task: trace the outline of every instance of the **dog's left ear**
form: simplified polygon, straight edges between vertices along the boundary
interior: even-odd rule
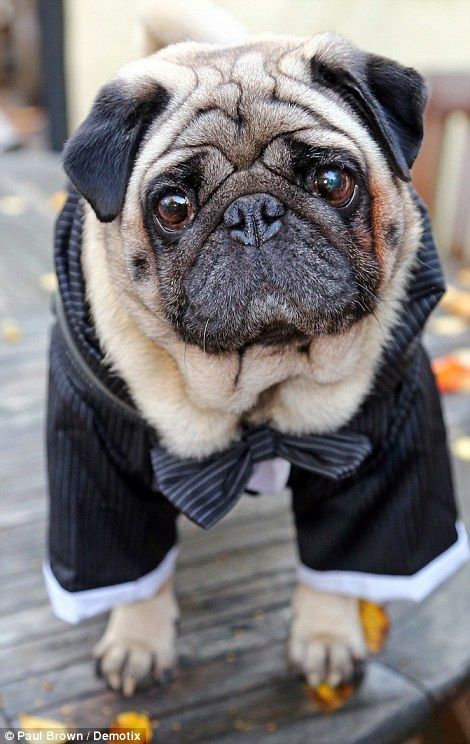
[[[122,209],[128,183],[138,149],[150,125],[165,108],[169,100],[169,93],[154,80],[141,80],[135,91],[128,81],[117,79],[103,87],[98,94],[89,114],[66,144],[64,151],[64,168],[72,183],[91,205],[100,221],[109,222],[116,218]]]
[[[427,97],[427,85],[422,76],[412,68],[405,67],[390,59],[371,54],[367,54],[357,51],[352,60],[344,67],[314,57],[311,62],[312,75],[314,79],[336,90],[356,112],[386,153],[392,170],[400,179],[407,181],[411,180],[410,169],[418,153],[423,137],[423,118]]]

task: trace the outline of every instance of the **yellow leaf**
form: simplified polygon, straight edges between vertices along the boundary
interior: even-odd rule
[[[61,211],[63,207],[67,197],[67,192],[63,189],[52,194],[48,199],[48,205],[56,212]]]
[[[463,290],[461,290],[453,286],[449,286],[441,301],[441,307],[442,307],[453,314],[465,320],[470,321],[470,292]]]
[[[58,721],[20,713],[19,718],[20,727],[23,729],[34,730],[40,730],[59,729],[64,732],[67,731],[67,727],[62,723]]]
[[[466,332],[467,328],[466,322],[462,319],[458,317],[450,315],[441,315],[431,319],[428,326],[429,329],[433,334],[441,336],[455,336]]]
[[[153,739],[153,730],[150,720],[147,715],[141,714],[134,711],[126,711],[117,715],[115,719],[109,727],[109,731],[118,733],[121,730],[134,731],[138,730],[144,732],[144,742],[147,744]]]
[[[20,340],[22,335],[21,330],[19,326],[14,318],[3,318],[0,323],[1,334],[4,340],[10,343],[16,342]]]
[[[368,649],[371,653],[378,653],[383,647],[388,637],[390,626],[388,615],[382,607],[372,602],[365,600],[360,600],[359,605],[359,611]]]
[[[322,712],[327,714],[343,706],[350,697],[353,691],[353,685],[342,683],[336,687],[332,687],[326,683],[322,682],[314,688],[307,684],[307,693],[312,701]]]
[[[55,292],[57,288],[57,280],[55,272],[48,272],[43,274],[39,278],[39,286],[45,291],[49,293]]]
[[[467,287],[470,287],[470,267],[462,267],[457,273],[457,280],[462,284]]]
[[[455,457],[463,461],[470,462],[470,436],[463,436],[454,440],[451,444],[451,449]]]

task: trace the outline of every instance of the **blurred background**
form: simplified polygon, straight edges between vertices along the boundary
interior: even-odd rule
[[[430,209],[450,289],[427,327],[425,340],[443,397],[459,500],[467,526],[470,516],[470,0],[214,0],[154,0],[0,0],[0,432],[0,537],[1,541],[0,646],[0,726],[22,722],[25,712],[83,725],[107,725],[123,703],[94,678],[88,654],[103,628],[103,617],[71,629],[52,617],[44,592],[40,571],[47,509],[42,438],[50,303],[55,286],[52,262],[53,221],[66,196],[59,155],[65,140],[85,116],[99,87],[132,59],[174,40],[169,16],[176,19],[188,38],[231,40],[249,31],[308,35],[323,31],[340,32],[365,49],[416,67],[431,82],[424,145],[413,170],[413,182]],[[134,705],[149,709],[158,741],[232,741],[227,731],[245,732],[246,741],[290,741],[286,725],[298,726],[312,712],[303,690],[280,675],[295,561],[286,499],[277,502],[245,500],[222,527],[202,536],[186,525],[178,589],[183,608],[180,654],[184,683],[159,696],[140,697]],[[462,744],[470,742],[470,624],[469,572],[465,569],[421,606],[413,609],[389,608],[393,618],[401,618],[384,658],[370,668],[371,681],[353,711],[335,714],[332,739],[315,729],[291,741],[405,741],[409,734],[421,732],[415,742]]]

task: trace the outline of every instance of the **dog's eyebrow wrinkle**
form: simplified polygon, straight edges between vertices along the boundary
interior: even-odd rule
[[[301,103],[285,99],[277,95],[272,97],[273,104],[279,104],[287,106],[292,109],[296,109],[303,112],[308,116],[314,119],[316,123],[322,124],[324,127],[329,129],[330,131],[341,132],[341,130],[333,124],[325,119],[323,116],[316,111]]]
[[[233,167],[232,170],[209,192],[206,199],[202,202],[202,206],[204,206],[212,197],[226,182],[233,174],[235,170]]]
[[[218,149],[222,156],[231,162],[224,151],[214,142],[208,143],[186,144],[183,142],[178,144],[178,140],[183,137],[186,131],[201,116],[198,116],[188,121],[183,130],[174,135],[166,148],[162,151],[149,163],[148,168],[152,167],[156,161],[163,157],[176,147],[178,148],[189,147],[210,146],[216,149]],[[201,110],[201,113],[209,113],[211,112],[218,113],[234,124],[238,127],[238,123],[236,119],[225,112],[221,109],[215,106],[211,106],[206,109]]]
[[[152,159],[148,164],[146,168],[146,173],[162,158],[170,152],[174,154],[188,150],[193,152],[199,149],[203,150],[206,149],[210,149],[218,152],[231,167],[233,167],[233,163],[227,157],[225,152],[213,142],[202,142],[198,145],[178,144],[177,148],[173,149],[172,145],[171,145]]]
[[[181,144],[172,152],[184,151],[188,150],[193,151],[201,149],[202,150],[212,150],[220,154],[228,164],[233,165],[226,155],[221,149],[218,145],[212,142],[202,142],[196,145]]]
[[[266,142],[259,154],[258,158],[262,158],[264,164],[264,156],[269,146],[278,140],[296,134],[303,132],[311,132],[311,127],[298,127],[300,128],[285,131],[279,134],[273,136],[270,140]]]
[[[278,68],[280,63],[276,62],[276,69],[280,76],[297,84],[302,86],[305,90],[311,93],[313,88],[315,93],[326,98],[330,102],[337,106],[344,113],[341,104],[336,96],[331,96],[332,91],[320,83],[316,83],[320,89],[316,88],[312,82],[312,87],[308,85],[303,81]],[[354,143],[357,148],[360,152],[366,163],[368,161],[363,147],[351,133],[327,119],[315,109],[311,109],[307,106],[311,113],[317,117],[326,125],[333,128]],[[294,105],[298,105],[296,101],[288,101]],[[367,132],[367,131],[359,121],[359,125]]]
[[[225,110],[219,106],[212,105],[205,108],[201,108],[195,111],[194,119],[190,122],[189,126],[193,125],[196,120],[202,116],[211,113],[217,113],[221,115],[236,125],[238,123],[237,118],[230,114]],[[184,130],[183,132],[178,136],[182,136],[184,134]]]

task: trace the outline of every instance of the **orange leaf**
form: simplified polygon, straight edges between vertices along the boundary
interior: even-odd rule
[[[321,682],[315,689],[307,683],[307,693],[312,701],[323,713],[327,714],[343,706],[350,697],[353,691],[353,685],[342,683],[336,687],[332,687],[328,684]]]
[[[153,730],[148,716],[132,711],[126,711],[117,715],[115,719],[109,727],[110,732],[118,733],[121,731],[137,731],[142,733],[143,737],[142,741],[148,744],[152,741],[153,735]]]
[[[390,624],[389,619],[383,608],[372,602],[365,600],[359,600],[359,612],[364,631],[368,650],[372,653],[377,653],[382,649],[388,636]],[[315,689],[307,684],[307,691],[311,700],[322,712],[327,714],[343,706],[350,697],[354,690],[354,685],[342,683],[336,687],[332,687],[322,681]]]
[[[470,364],[467,350],[460,351],[432,360],[432,368],[434,372],[439,390],[444,393],[461,393],[470,392]]]
[[[378,653],[384,646],[388,636],[390,627],[389,619],[384,609],[380,606],[372,602],[365,600],[360,600],[359,605],[359,611],[368,649],[372,653]]]

